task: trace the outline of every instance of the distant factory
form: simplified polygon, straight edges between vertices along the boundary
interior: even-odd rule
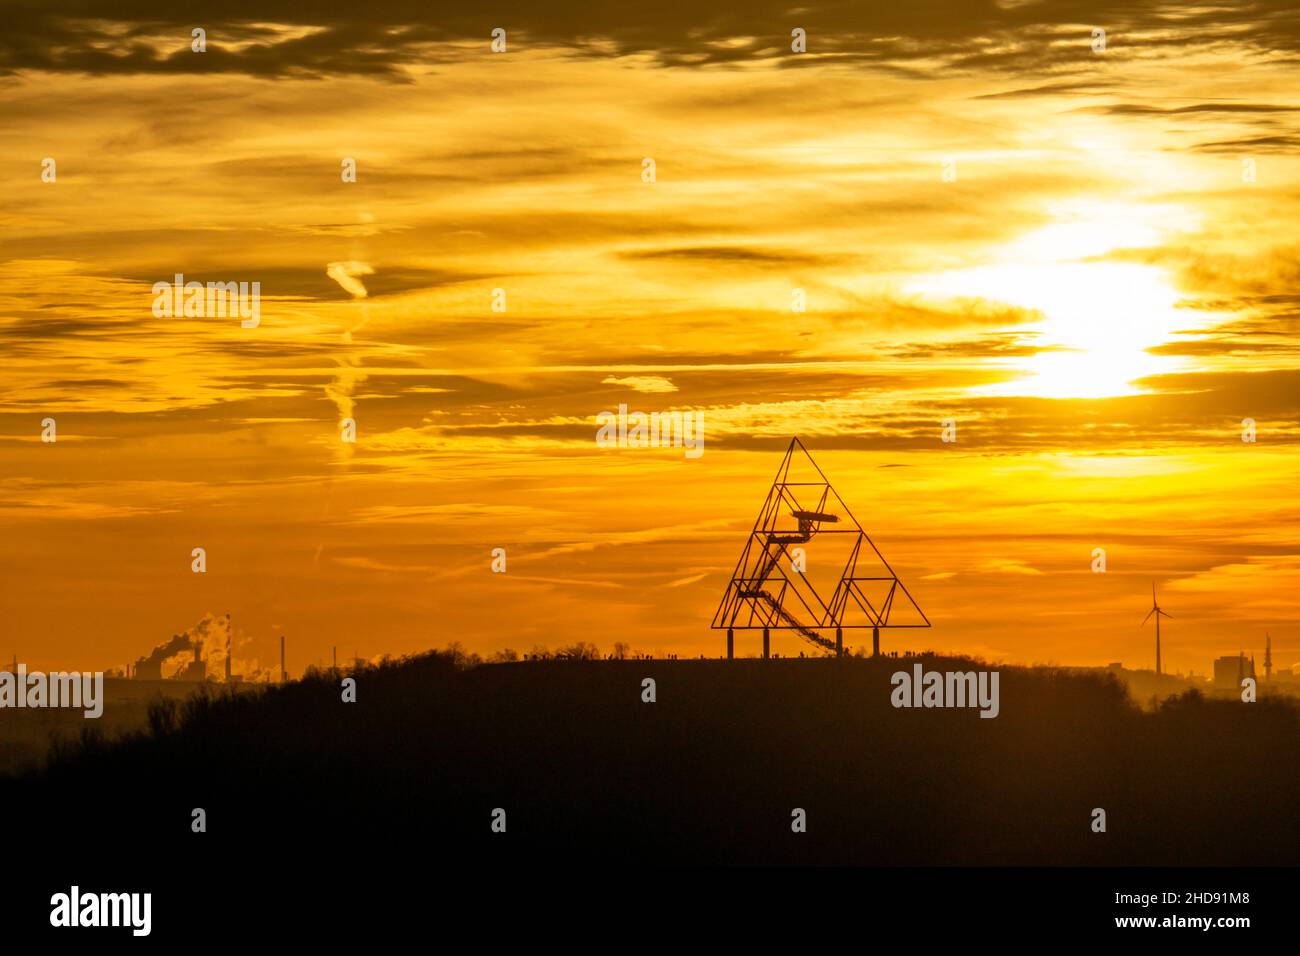
[[[1146,701],[1153,697],[1160,698],[1190,690],[1196,690],[1217,698],[1240,698],[1247,678],[1256,682],[1254,693],[1259,697],[1274,696],[1300,697],[1300,665],[1277,667],[1271,635],[1265,634],[1262,661],[1257,666],[1255,653],[1242,651],[1212,659],[1209,676],[1194,671],[1173,673],[1163,670],[1158,673],[1148,669],[1129,669],[1120,661],[1107,663],[1103,669],[1121,680],[1135,699]]]
[[[1213,682],[1215,687],[1231,689],[1240,689],[1242,680],[1246,678],[1256,679],[1255,664],[1253,655],[1248,659],[1244,653],[1220,657],[1215,660],[1213,666]]]
[[[202,682],[208,679],[208,666],[204,656],[205,647],[214,643],[219,647],[224,636],[224,680],[228,683],[240,682],[240,676],[232,674],[232,631],[229,613],[222,619],[206,617],[194,628],[182,634],[173,634],[170,640],[158,645],[147,655],[138,659],[127,670],[128,676],[138,680],[155,681],[170,679],[191,682]],[[164,665],[169,665],[170,673],[163,675]]]
[[[174,635],[171,642],[164,645],[171,653],[160,654],[157,648],[149,655],[137,660],[131,670],[133,678],[139,680],[164,680],[162,669],[165,662],[181,651],[192,650],[193,658],[185,661],[179,670],[168,676],[172,679],[200,682],[207,678],[207,664],[202,658],[202,643],[187,641],[183,635]]]
[[[197,654],[201,652],[201,645],[196,646],[189,638],[187,634],[173,634],[170,640],[154,648],[148,655],[137,660],[133,668],[135,678],[141,680],[163,680],[162,668],[165,663],[183,652],[194,650]]]

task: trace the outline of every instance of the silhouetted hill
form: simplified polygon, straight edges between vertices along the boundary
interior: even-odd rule
[[[319,675],[259,693],[205,696],[154,706],[151,731],[108,745],[91,738],[59,749],[47,771],[0,784],[10,815],[55,829],[75,820],[77,839],[108,848],[148,845],[192,846],[191,809],[207,810],[207,846],[299,852],[403,844],[434,849],[442,863],[597,861],[667,863],[1018,864],[1204,865],[1291,864],[1300,841],[1300,712],[1284,701],[1222,702],[1186,695],[1149,714],[1138,711],[1117,681],[1105,675],[1000,667],[1000,716],[982,720],[975,709],[894,709],[889,675],[912,667],[913,660],[554,661],[460,667],[453,655],[433,653],[359,672],[357,703],[342,703],[338,676]],[[969,670],[971,661],[925,657],[926,670]],[[792,809],[807,810],[807,833],[791,833]],[[1108,833],[1091,832],[1092,809],[1105,808]],[[490,832],[492,810],[506,809],[507,833]],[[656,680],[657,702],[642,702],[642,679]]]

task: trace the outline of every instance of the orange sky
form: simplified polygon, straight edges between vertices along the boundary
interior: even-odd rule
[[[457,640],[473,651],[623,640],[646,652],[717,655],[724,643],[707,627],[790,436],[798,434],[935,625],[884,637],[886,649],[931,647],[1017,662],[1154,665],[1153,634],[1140,628],[1154,579],[1166,610],[1165,669],[1207,673],[1213,655],[1262,650],[1269,631],[1278,667],[1300,661],[1296,484],[1300,293],[1297,12],[1262,2],[1247,15],[1173,5],[945,3],[933,14],[725,3],[711,16],[563,3],[509,16],[400,3],[301,11],[287,3],[215,2],[207,24],[182,22],[164,5],[54,2],[27,10],[0,45],[0,369],[0,569],[5,605],[0,651],[41,667],[118,667],[210,613],[231,613],[247,659],[270,665],[288,634],[291,669],[339,655],[404,653]],[[618,407],[705,411],[705,453],[596,447],[596,415]],[[261,324],[248,330],[231,318],[155,318],[151,286],[178,273],[202,281],[260,281]],[[790,53],[789,31],[808,30],[808,53]],[[192,27],[206,27],[208,52],[190,52]],[[507,549],[508,573],[490,573],[494,547]],[[190,572],[192,548],[207,549],[207,573]],[[495,25],[507,28],[507,52],[488,49]],[[1093,548],[1107,549],[1107,573],[1091,572]],[[41,442],[43,418],[56,419],[58,442]],[[356,445],[339,440],[346,417],[357,420]],[[940,441],[942,420],[957,420],[958,441]],[[1242,419],[1255,419],[1258,441],[1242,443]],[[341,181],[343,158],[356,159],[357,182]],[[1107,28],[1107,49],[1093,51],[1092,28]]]

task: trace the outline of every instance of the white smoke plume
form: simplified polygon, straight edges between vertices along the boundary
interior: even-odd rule
[[[200,648],[200,658],[206,664],[206,675],[209,680],[224,681],[226,660],[229,648],[232,675],[246,681],[264,681],[272,678],[271,670],[262,667],[254,655],[245,655],[254,642],[250,636],[233,633],[229,617],[216,615],[209,612],[195,625],[154,648],[150,654],[140,660],[137,665],[162,661],[162,677],[171,678],[178,676],[193,659],[194,647]]]

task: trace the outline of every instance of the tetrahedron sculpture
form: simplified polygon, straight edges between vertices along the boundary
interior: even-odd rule
[[[728,652],[731,657],[731,631],[763,629],[766,637],[767,630],[791,630],[811,645],[831,653],[842,653],[842,629],[873,629],[873,653],[879,654],[879,628],[930,627],[930,622],[797,437],[792,439],[711,625],[728,629]]]

